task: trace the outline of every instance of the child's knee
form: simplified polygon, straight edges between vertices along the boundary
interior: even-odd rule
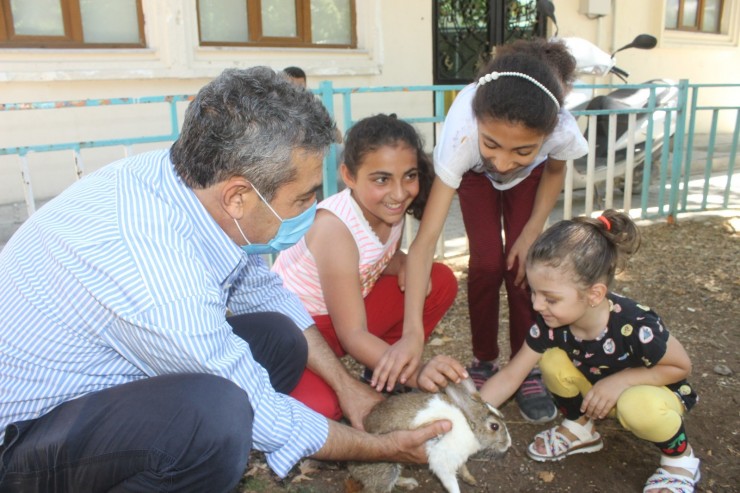
[[[663,399],[661,388],[652,386],[641,385],[628,388],[620,395],[616,406],[618,418],[622,426],[640,438],[655,442],[664,440],[672,435],[681,424],[682,416]]]
[[[290,394],[290,396],[296,399],[318,413],[330,419],[337,421],[341,419],[343,415],[339,403],[337,395],[329,385],[319,376],[307,369],[306,369],[300,381]]]
[[[579,393],[583,393],[581,387],[586,387],[585,378],[575,367],[566,352],[558,348],[551,348],[544,352],[539,363],[543,381],[548,389],[553,392],[564,397],[573,397]],[[585,381],[583,385],[578,385],[578,379]]]
[[[444,264],[440,263],[433,263],[431,273],[432,291],[431,295],[437,295],[442,305],[451,306],[454,301],[457,294],[458,288],[457,280],[451,268]]]
[[[540,367],[543,373],[547,372],[550,373],[557,373],[560,369],[568,366],[568,365],[572,366],[572,363],[566,352],[558,348],[551,348],[544,352],[540,360]]]

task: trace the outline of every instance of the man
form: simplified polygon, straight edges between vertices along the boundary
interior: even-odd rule
[[[305,71],[299,67],[295,66],[289,66],[282,70],[285,77],[294,84],[300,87],[305,88],[307,87],[307,77]]]
[[[277,251],[297,241],[312,221],[323,155],[332,138],[334,125],[320,102],[265,67],[226,71],[202,89],[187,110],[181,135],[170,150],[142,154],[118,161],[77,182],[29,218],[0,253],[0,483],[0,491],[162,491],[229,491],[239,482],[252,447],[265,452],[269,466],[283,477],[302,456],[336,460],[389,460],[424,462],[423,442],[450,429],[449,422],[438,422],[419,430],[376,436],[326,420],[286,395],[296,383],[306,365],[327,380],[339,394],[345,414],[357,428],[379,396],[349,376],[328,347],[299,302],[267,268],[260,254]]]

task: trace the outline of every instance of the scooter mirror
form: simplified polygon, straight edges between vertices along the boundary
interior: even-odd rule
[[[657,44],[657,40],[654,36],[647,34],[640,34],[634,39],[632,43],[633,47],[640,49],[650,49],[654,48]]]
[[[553,3],[549,0],[537,0],[536,5],[539,12],[547,18],[551,19],[555,26],[556,32],[556,37],[559,30],[556,19],[555,14],[555,8]]]
[[[647,34],[640,34],[630,43],[621,47],[612,54],[612,56],[619,52],[629,48],[646,49],[650,49],[654,48],[657,44],[657,40],[654,36]]]
[[[554,4],[549,0],[537,0],[537,9],[544,15],[549,18],[554,22],[556,22],[554,13],[555,9]]]

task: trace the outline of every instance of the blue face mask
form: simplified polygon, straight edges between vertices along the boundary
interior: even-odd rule
[[[280,226],[275,236],[266,244],[250,243],[235,218],[234,221],[243,238],[248,244],[241,247],[246,253],[251,255],[260,254],[273,254],[286,249],[296,244],[307,232],[314,221],[317,205],[316,201],[306,210],[300,214],[292,218],[283,220],[262,196],[257,189],[253,187],[254,190],[260,198],[270,210],[281,222]]]

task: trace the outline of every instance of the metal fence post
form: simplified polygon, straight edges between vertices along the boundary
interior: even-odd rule
[[[337,173],[336,166],[337,156],[336,145],[332,143],[323,162],[323,198],[329,197],[337,192]],[[320,81],[319,89],[322,102],[324,106],[333,120],[335,119],[334,114],[334,103],[333,96],[334,92],[332,82],[328,80]]]
[[[679,92],[677,100],[676,123],[676,127],[674,139],[671,174],[671,186],[669,202],[669,214],[675,217],[678,211],[679,193],[679,188],[681,180],[681,166],[683,155],[683,145],[685,133],[686,121],[686,111],[688,98],[689,82],[687,79],[680,79],[678,88]],[[670,133],[664,132],[664,146],[670,144]]]

